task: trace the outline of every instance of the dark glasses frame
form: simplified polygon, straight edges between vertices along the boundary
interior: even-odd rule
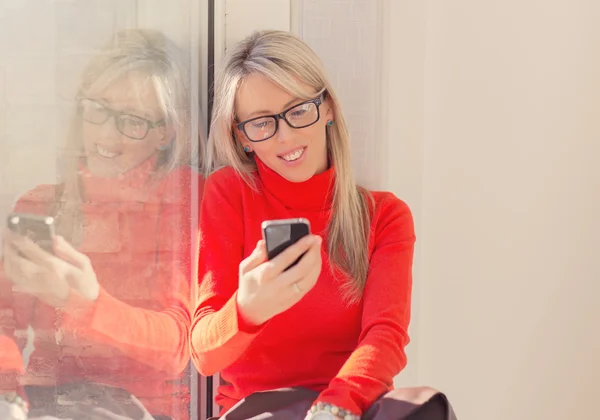
[[[237,128],[242,131],[248,140],[255,143],[265,141],[275,136],[278,130],[280,120],[284,120],[291,128],[298,129],[305,128],[314,124],[320,120],[320,105],[324,102],[325,96],[325,92],[319,97],[314,99],[308,100],[290,107],[278,114],[264,115],[252,118],[236,124]],[[286,117],[286,114],[290,111],[296,108],[311,103],[315,104],[317,111],[317,117],[314,122],[301,126],[295,126],[291,124]],[[263,139],[257,140],[252,140],[248,135],[245,128],[246,124],[250,123],[257,120],[263,119],[265,118],[271,118],[275,119],[275,129],[272,135]]]
[[[165,126],[165,118],[157,121],[152,121],[142,117],[115,110],[98,101],[88,98],[80,98],[78,101],[79,112],[83,120],[91,124],[98,125],[104,125],[109,119],[113,118],[117,130],[123,135],[134,140],[144,140],[152,129]],[[119,117],[131,118],[145,122],[147,127],[145,134],[141,137],[133,137],[127,134],[122,131],[122,124]],[[83,114],[84,103],[92,103],[99,108],[101,108],[105,111],[107,116],[105,120],[101,122],[92,121],[84,118]]]

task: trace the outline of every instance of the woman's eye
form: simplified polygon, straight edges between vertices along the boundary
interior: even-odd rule
[[[306,109],[302,108],[303,109],[295,110],[293,111],[291,116],[294,117],[300,117],[304,115],[307,111]]]
[[[144,121],[140,119],[133,117],[124,117],[123,122],[130,126],[142,126],[144,123]]]
[[[273,121],[267,121],[263,120],[261,121],[256,121],[251,123],[252,127],[252,128],[259,129],[263,129],[269,126],[272,122]]]

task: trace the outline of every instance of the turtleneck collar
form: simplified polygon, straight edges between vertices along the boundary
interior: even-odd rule
[[[333,166],[322,173],[315,175],[303,182],[293,182],[289,181],[270,168],[257,157],[255,159],[258,171],[258,175],[264,187],[289,209],[304,211],[319,211],[330,210],[333,197],[333,190],[335,178],[335,170]]]
[[[106,178],[98,176],[90,172],[84,162],[80,162],[80,168],[79,173],[83,189],[84,196],[83,198],[85,202],[119,202],[146,201],[148,198],[148,190],[147,186],[151,176],[155,171],[157,161],[157,157],[155,156],[148,159],[136,167],[125,173],[113,178]]]

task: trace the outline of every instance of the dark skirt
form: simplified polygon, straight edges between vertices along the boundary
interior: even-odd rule
[[[61,419],[94,420],[124,419],[131,420],[152,420],[157,418],[150,415],[139,401],[126,390],[99,384],[78,382],[52,387],[26,386],[25,390],[30,406],[29,418],[46,417]]]
[[[431,388],[425,387],[418,388],[402,388],[391,391],[385,394],[374,403],[362,416],[362,420],[457,420],[454,411],[445,395]],[[303,420],[318,395],[316,392],[302,388],[287,388],[270,391],[255,393],[242,400],[220,417],[215,417],[211,419],[230,420],[242,420],[263,419],[280,420]]]

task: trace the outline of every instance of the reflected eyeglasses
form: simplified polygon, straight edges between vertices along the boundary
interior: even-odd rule
[[[150,130],[156,127],[165,126],[165,120],[153,121],[137,116],[128,114],[109,108],[101,103],[87,98],[83,98],[79,100],[79,110],[81,118],[85,121],[95,125],[101,125],[107,122],[112,117],[114,118],[116,129],[125,136],[135,140],[142,140],[146,138]]]

